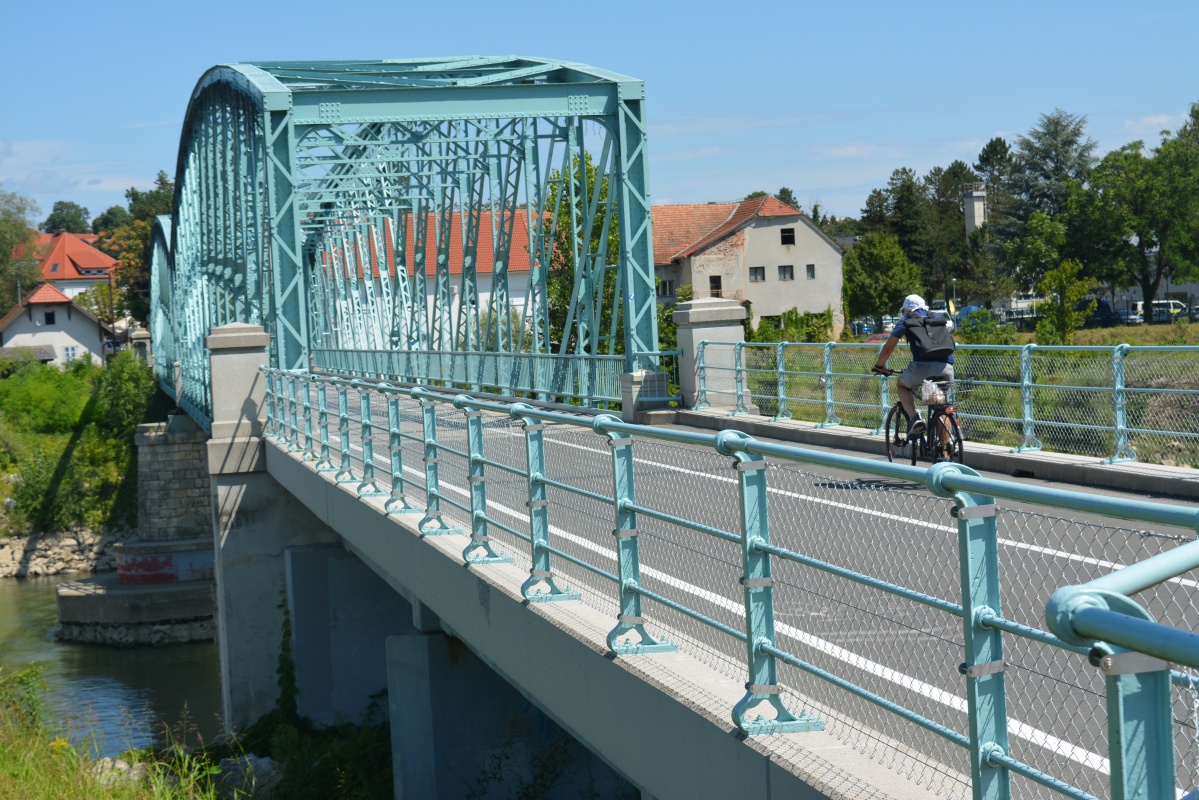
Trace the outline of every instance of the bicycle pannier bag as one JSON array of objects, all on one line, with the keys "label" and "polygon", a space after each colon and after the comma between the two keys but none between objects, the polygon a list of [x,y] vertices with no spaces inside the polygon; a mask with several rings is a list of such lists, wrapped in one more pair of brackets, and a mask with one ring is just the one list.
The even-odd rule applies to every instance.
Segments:
[{"label": "bicycle pannier bag", "polygon": [[955,344],[945,318],[917,317],[912,316],[904,321],[907,341],[916,355],[923,360],[934,361],[945,360],[954,352]]}]

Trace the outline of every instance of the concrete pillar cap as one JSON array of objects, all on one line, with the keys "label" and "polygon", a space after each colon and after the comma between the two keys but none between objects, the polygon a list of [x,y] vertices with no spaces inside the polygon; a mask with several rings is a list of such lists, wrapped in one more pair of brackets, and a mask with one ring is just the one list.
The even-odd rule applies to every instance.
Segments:
[{"label": "concrete pillar cap", "polygon": [[208,350],[243,349],[261,349],[269,346],[270,338],[262,326],[244,323],[232,323],[212,328],[206,342]]},{"label": "concrete pillar cap", "polygon": [[703,298],[695,300],[679,303],[671,317],[677,325],[686,326],[708,325],[713,323],[740,322],[748,317],[748,310],[737,301],[721,298]]}]

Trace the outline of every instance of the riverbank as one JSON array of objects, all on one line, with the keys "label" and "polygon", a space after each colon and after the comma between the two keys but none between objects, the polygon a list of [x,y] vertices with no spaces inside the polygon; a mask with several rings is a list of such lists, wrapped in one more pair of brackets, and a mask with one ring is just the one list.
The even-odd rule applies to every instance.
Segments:
[{"label": "riverbank", "polygon": [[0,578],[20,578],[109,571],[117,569],[114,545],[136,537],[133,530],[98,533],[81,530],[0,538]]}]

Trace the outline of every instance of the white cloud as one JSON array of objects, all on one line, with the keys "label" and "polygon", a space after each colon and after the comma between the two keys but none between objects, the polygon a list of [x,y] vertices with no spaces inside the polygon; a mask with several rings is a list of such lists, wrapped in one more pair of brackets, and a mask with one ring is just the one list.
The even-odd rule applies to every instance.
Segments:
[{"label": "white cloud", "polygon": [[1160,114],[1144,116],[1138,119],[1125,119],[1123,125],[1125,134],[1145,139],[1150,138],[1155,139],[1164,130],[1173,130],[1185,121],[1186,115],[1178,112],[1178,114]]}]

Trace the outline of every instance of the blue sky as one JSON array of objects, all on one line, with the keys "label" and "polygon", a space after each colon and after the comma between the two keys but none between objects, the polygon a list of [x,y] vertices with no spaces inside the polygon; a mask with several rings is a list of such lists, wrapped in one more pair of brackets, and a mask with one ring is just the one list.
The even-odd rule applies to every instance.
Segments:
[{"label": "blue sky", "polygon": [[959,158],[971,163],[986,140],[1000,134],[1011,142],[1056,106],[1085,116],[1102,153],[1138,138],[1156,144],[1159,129],[1177,127],[1190,103],[1199,99],[1199,2],[858,2],[593,2],[589,3],[357,2],[94,2],[9,0],[0,9],[0,183],[37,200],[44,216],[58,198],[81,203],[94,214],[123,201],[126,187],[148,188],[159,169],[173,172],[182,117],[194,82],[213,64],[270,59],[397,58],[437,55],[528,55],[579,61],[641,78],[647,83],[652,199],[658,203],[737,199],[756,189],[791,188],[806,208],[815,199],[835,215],[857,215],[870,189],[884,185],[893,168],[909,166],[921,173]]}]

